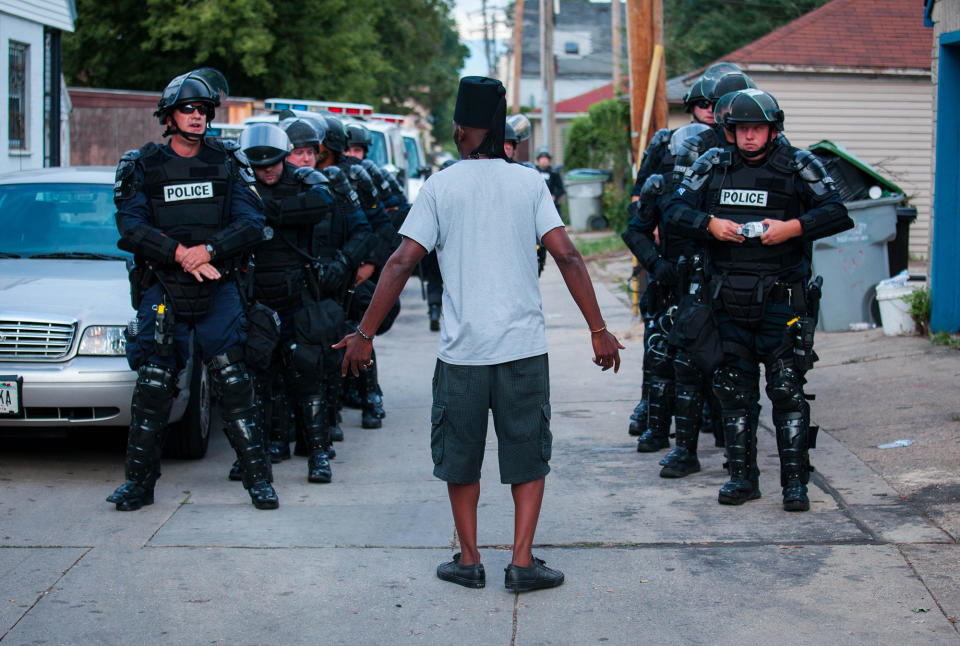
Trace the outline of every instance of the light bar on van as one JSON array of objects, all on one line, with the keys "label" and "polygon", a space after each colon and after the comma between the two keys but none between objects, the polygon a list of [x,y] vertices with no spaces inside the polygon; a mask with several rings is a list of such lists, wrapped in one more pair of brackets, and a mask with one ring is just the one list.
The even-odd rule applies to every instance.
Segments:
[{"label": "light bar on van", "polygon": [[370,118],[373,114],[373,107],[366,104],[339,102],[304,100],[280,98],[269,98],[264,101],[264,105],[267,110],[277,112],[288,109],[315,112],[327,111],[331,113]]},{"label": "light bar on van", "polygon": [[382,113],[374,113],[372,116],[373,119],[397,125],[402,125],[405,119],[406,115]]}]

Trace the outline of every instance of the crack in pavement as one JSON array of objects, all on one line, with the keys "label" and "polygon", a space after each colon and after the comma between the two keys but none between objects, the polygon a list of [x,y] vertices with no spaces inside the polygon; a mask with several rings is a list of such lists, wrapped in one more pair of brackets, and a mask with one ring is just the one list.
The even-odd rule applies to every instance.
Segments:
[{"label": "crack in pavement", "polygon": [[85,556],[91,552],[94,548],[90,547],[85,550],[67,569],[63,571],[57,579],[41,593],[35,600],[0,637],[1,643],[7,636],[26,616],[33,608],[37,606],[42,599],[52,591],[56,586]]}]

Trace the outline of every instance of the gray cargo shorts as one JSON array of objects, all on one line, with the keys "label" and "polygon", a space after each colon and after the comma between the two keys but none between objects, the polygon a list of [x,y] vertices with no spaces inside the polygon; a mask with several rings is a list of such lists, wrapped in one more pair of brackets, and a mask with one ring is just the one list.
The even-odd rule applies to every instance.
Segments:
[{"label": "gray cargo shorts", "polygon": [[435,476],[450,483],[467,484],[479,481],[486,443],[488,411],[493,410],[495,432],[498,439],[498,454],[501,483],[516,484],[538,480],[551,471],[548,462],[551,456],[552,436],[550,429],[549,376],[547,354],[494,365],[470,366],[448,364],[438,359],[433,379],[433,403],[431,415],[431,449]]}]

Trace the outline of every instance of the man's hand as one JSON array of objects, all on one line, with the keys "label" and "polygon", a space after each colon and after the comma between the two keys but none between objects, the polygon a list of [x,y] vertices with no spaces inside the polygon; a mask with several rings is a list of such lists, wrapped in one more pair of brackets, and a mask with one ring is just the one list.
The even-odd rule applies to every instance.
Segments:
[{"label": "man's hand", "polygon": [[211,257],[204,245],[196,245],[186,249],[180,254],[178,260],[175,255],[175,260],[180,264],[185,272],[192,274],[202,265],[210,262]]},{"label": "man's hand", "polygon": [[344,337],[336,344],[332,346],[333,349],[346,348],[344,359],[341,368],[341,376],[346,377],[349,370],[354,376],[359,376],[361,370],[371,367],[373,364],[371,357],[373,346],[372,341],[368,341],[355,332]]},{"label": "man's hand", "polygon": [[204,278],[211,280],[215,280],[220,279],[221,275],[217,268],[208,263],[204,263],[189,273],[195,277],[198,282],[203,282]]},{"label": "man's hand", "polygon": [[626,349],[619,342],[613,334],[605,329],[591,334],[591,339],[595,355],[593,362],[605,371],[612,367],[615,373],[618,372],[620,365],[619,349]]},{"label": "man's hand", "polygon": [[365,263],[358,268],[354,286],[358,286],[363,282],[369,279],[375,272],[375,265],[369,263]]},{"label": "man's hand", "polygon": [[741,243],[745,240],[744,236],[737,233],[738,224],[730,220],[713,217],[708,224],[708,232],[716,239],[722,241]]},{"label": "man's hand", "polygon": [[795,219],[787,221],[765,219],[761,222],[768,227],[760,238],[762,245],[773,245],[780,244],[788,240],[802,235],[802,226],[799,220]]}]

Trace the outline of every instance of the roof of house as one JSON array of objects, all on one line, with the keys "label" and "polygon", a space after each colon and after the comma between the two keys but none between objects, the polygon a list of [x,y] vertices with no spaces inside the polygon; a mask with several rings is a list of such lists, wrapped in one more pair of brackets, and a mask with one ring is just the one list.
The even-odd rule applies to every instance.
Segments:
[{"label": "roof of house", "polygon": [[[604,77],[608,79],[612,76],[612,52],[611,3],[598,3],[587,0],[563,0],[554,21],[554,51],[557,55],[557,78],[584,77]],[[523,17],[522,76],[540,76],[539,2],[525,2]],[[579,55],[566,55],[563,48],[567,42],[577,42],[580,47]],[[625,34],[621,39],[622,61],[626,62],[627,44]],[[621,25],[626,25],[625,3],[621,3]]]},{"label": "roof of house", "polygon": [[931,66],[931,34],[925,27],[916,0],[833,0],[762,37],[724,56],[722,60],[734,62],[746,67],[761,65],[877,70],[907,69],[914,70],[929,70]]}]

